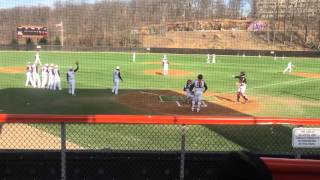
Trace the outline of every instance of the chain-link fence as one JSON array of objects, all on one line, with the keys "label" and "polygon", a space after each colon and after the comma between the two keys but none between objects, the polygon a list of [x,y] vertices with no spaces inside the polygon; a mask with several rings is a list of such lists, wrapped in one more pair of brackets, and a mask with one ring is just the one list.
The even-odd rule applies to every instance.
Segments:
[{"label": "chain-link fence", "polygon": [[[42,168],[38,169],[34,167],[21,165],[18,167],[25,170],[20,173],[16,174],[16,168],[10,167],[5,161],[12,163],[12,159],[6,154],[7,160],[2,159],[2,179],[6,177],[22,177],[24,173],[26,176],[35,177],[45,173],[53,177],[64,179],[104,179],[125,179],[129,177],[145,179],[196,179],[207,178],[211,179],[215,176],[217,169],[226,157],[224,155],[229,152],[240,151],[249,151],[262,156],[300,158],[319,158],[320,148],[293,148],[292,143],[292,131],[297,125],[207,125],[151,124],[93,124],[83,123],[39,124],[4,123],[1,127],[0,143],[1,153],[15,153],[40,153],[45,158],[35,158],[34,162]],[[31,161],[31,157],[21,155],[20,163]],[[312,126],[304,126],[305,129]],[[124,170],[127,174],[121,174]],[[43,172],[38,171],[43,168]]]}]

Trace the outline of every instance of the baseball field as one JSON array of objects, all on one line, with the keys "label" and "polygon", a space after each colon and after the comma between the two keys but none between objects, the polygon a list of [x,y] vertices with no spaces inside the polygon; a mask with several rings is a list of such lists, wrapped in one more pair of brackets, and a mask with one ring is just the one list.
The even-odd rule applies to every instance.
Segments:
[{"label": "baseball field", "polygon": [[[132,53],[90,52],[41,52],[40,56],[43,64],[58,64],[60,68],[63,87],[63,91],[52,91],[24,86],[26,78],[25,71],[26,62],[33,61],[34,52],[0,52],[0,113],[31,114],[134,114],[187,115],[252,116],[304,118],[320,118],[320,96],[320,58],[304,58],[280,57],[276,59],[271,57],[225,56],[216,56],[216,64],[206,64],[207,55],[194,55],[168,54],[169,66],[169,76],[162,76],[162,54],[142,53],[137,53],[136,62],[132,62]],[[139,125],[135,126],[117,125],[68,125],[69,131],[74,132],[69,134],[68,140],[84,148],[139,149],[161,150],[170,147],[174,150],[179,148],[179,136],[174,135],[180,132],[175,126],[148,126],[149,134],[140,133],[147,126]],[[266,126],[257,128],[253,127],[225,127],[195,126],[189,129],[191,140],[190,149],[196,150],[200,149],[213,150],[244,149],[259,150],[267,147],[285,151],[291,151],[290,127],[284,126]],[[200,72],[204,77],[209,89],[204,95],[205,102],[199,113],[190,111],[190,105],[184,101],[183,87],[188,79],[194,80]],[[247,103],[236,103],[237,80],[232,75],[237,75],[244,70],[248,79],[247,94],[249,99]],[[69,96],[65,77],[69,66],[73,66],[77,60],[81,66],[76,75],[76,96]],[[110,92],[113,86],[112,71],[116,66],[120,66],[123,82],[120,82],[120,90],[117,96]],[[59,126],[38,125],[34,127],[58,136],[59,132]],[[251,142],[247,142],[244,138],[248,132],[252,137],[256,133],[263,136]],[[294,65],[293,73],[282,73],[290,60]],[[134,144],[138,141],[146,146],[139,148]],[[202,137],[206,137],[208,142],[199,142]],[[279,132],[268,138],[271,131]],[[123,142],[125,137],[129,137],[127,143]],[[278,143],[273,143],[273,139],[278,139]],[[214,145],[223,142],[220,147]],[[109,136],[108,142],[104,139]],[[233,135],[237,130],[237,136]]]}]

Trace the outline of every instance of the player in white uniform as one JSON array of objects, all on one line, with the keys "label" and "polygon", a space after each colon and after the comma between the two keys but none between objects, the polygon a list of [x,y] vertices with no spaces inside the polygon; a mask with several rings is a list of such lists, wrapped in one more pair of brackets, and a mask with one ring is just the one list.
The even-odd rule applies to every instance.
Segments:
[{"label": "player in white uniform", "polygon": [[168,75],[169,71],[169,62],[167,58],[167,56],[168,55],[164,54],[162,62],[163,70],[163,75]]},{"label": "player in white uniform", "polygon": [[79,68],[79,64],[80,63],[76,62],[76,67],[77,65],[76,69],[72,69],[74,68],[70,67],[67,73],[67,81],[69,85],[68,93],[74,96],[75,96],[75,87],[76,83],[75,78],[75,74],[78,70]]},{"label": "player in white uniform", "polygon": [[212,54],[212,64],[215,64],[216,62],[216,55],[214,54]]},{"label": "player in white uniform", "polygon": [[37,51],[36,52],[34,64],[38,65],[38,64],[42,66],[42,64],[40,58],[40,48],[42,47],[38,46],[37,47]]},{"label": "player in white uniform", "polygon": [[287,66],[285,70],[284,68],[283,74],[285,74],[288,70],[289,72],[290,73],[291,73],[294,66],[291,61],[290,61]]},{"label": "player in white uniform", "polygon": [[42,83],[41,84],[41,88],[46,88],[48,80],[48,73],[49,75],[48,70],[48,64],[44,64],[46,65],[42,67],[41,72]]},{"label": "player in white uniform", "polygon": [[41,87],[41,82],[40,77],[38,71],[38,66],[36,64],[32,64],[32,69],[31,67],[32,71],[33,87],[36,88],[36,87],[39,88]]},{"label": "player in white uniform", "polygon": [[190,87],[190,90],[194,92],[194,96],[193,97],[191,110],[194,111],[196,107],[197,112],[200,112],[200,109],[202,101],[202,94],[206,92],[208,88],[204,80],[203,81],[203,76],[204,75],[200,74],[198,75],[198,79],[194,81]]},{"label": "player in white uniform", "polygon": [[26,88],[30,83],[33,87],[32,71],[31,62],[28,62],[26,68],[26,80],[25,84]]},{"label": "player in white uniform", "polygon": [[62,90],[61,84],[61,80],[60,75],[59,66],[57,65],[55,65],[54,72],[54,85],[53,89],[56,90],[56,89],[61,90]]},{"label": "player in white uniform", "polygon": [[48,80],[47,89],[52,90],[54,89],[54,76],[55,78],[54,71],[54,64],[51,64],[48,68]]},{"label": "player in white uniform", "polygon": [[132,61],[135,62],[136,60],[136,52],[133,52]]},{"label": "player in white uniform", "polygon": [[113,92],[116,96],[118,94],[119,86],[120,79],[122,82],[123,80],[121,76],[120,69],[120,68],[118,65],[115,70],[113,72],[113,79],[114,85],[112,90],[112,94]]},{"label": "player in white uniform", "polygon": [[207,64],[210,64],[210,58],[211,60],[210,55],[210,54],[207,54]]}]

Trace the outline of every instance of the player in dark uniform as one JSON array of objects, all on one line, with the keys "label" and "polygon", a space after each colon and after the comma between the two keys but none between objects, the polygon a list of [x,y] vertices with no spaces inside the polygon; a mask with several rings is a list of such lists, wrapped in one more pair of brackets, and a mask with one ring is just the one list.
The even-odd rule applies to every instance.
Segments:
[{"label": "player in dark uniform", "polygon": [[193,93],[190,89],[192,84],[192,80],[189,79],[189,81],[188,79],[183,89],[184,92],[185,90],[186,94],[186,102],[189,103],[192,101],[193,97]]},{"label": "player in dark uniform", "polygon": [[246,104],[248,100],[248,99],[245,93],[246,92],[247,80],[246,76],[244,72],[240,72],[240,75],[236,76],[233,77],[239,79],[238,84],[237,98],[237,102],[240,102],[240,97],[242,97],[245,101]]}]

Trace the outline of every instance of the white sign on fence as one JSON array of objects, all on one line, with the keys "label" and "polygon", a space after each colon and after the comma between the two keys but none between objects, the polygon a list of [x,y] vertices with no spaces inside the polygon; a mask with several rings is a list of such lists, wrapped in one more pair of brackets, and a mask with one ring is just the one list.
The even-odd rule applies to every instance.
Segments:
[{"label": "white sign on fence", "polygon": [[320,128],[294,128],[292,134],[292,144],[294,148],[320,148]]}]

